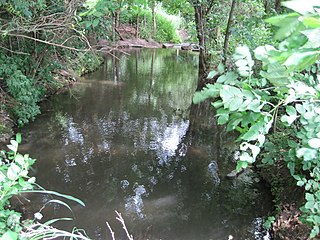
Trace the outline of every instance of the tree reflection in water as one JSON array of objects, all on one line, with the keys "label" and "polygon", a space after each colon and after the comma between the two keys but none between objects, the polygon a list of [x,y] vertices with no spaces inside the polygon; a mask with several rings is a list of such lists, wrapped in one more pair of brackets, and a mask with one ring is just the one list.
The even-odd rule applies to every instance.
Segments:
[{"label": "tree reflection in water", "polygon": [[[74,207],[75,225],[86,230],[94,239],[105,239],[108,232],[105,222],[108,221],[117,234],[117,239],[124,239],[121,227],[115,220],[114,210],[121,212],[131,233],[138,239],[226,239],[230,234],[239,239],[255,239],[257,234],[261,234],[261,220],[270,210],[270,197],[261,184],[255,183],[250,176],[243,180],[228,181],[224,176],[234,168],[233,157],[233,136],[217,126],[210,106],[191,106],[192,96],[197,86],[197,62],[198,57],[195,53],[185,52],[177,55],[175,51],[163,50],[136,50],[130,56],[119,55],[115,58],[108,58],[100,70],[87,76],[74,87],[71,94],[65,93],[54,97],[42,107],[44,114],[26,128],[23,133],[26,143],[25,150],[37,159],[37,177],[40,184],[47,188],[73,195],[85,201],[87,208]],[[65,211],[57,206],[46,208],[46,214],[51,218],[59,216],[70,216],[70,212]],[[47,201],[48,196],[44,196],[39,201],[43,202]],[[63,222],[62,227],[72,227]]]}]

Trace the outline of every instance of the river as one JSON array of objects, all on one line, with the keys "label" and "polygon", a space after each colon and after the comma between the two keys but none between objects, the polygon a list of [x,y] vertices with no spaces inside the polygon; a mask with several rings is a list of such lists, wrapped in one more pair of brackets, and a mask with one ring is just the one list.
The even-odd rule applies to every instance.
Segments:
[{"label": "river", "polygon": [[[235,168],[236,151],[233,134],[227,132],[215,122],[213,108],[209,106],[192,106],[192,96],[197,86],[198,58],[197,53],[163,49],[139,49],[128,54],[120,53],[107,57],[103,66],[96,72],[86,75],[68,91],[55,96],[42,104],[42,115],[22,130],[23,142],[21,149],[37,159],[34,172],[39,184],[47,189],[69,194],[86,202],[86,208],[67,201],[73,208],[72,213],[62,205],[50,204],[42,211],[47,218],[73,217],[75,221],[58,223],[57,227],[68,229],[75,226],[84,230],[93,239],[112,239],[106,224],[107,220],[115,233],[116,239],[126,239],[125,234],[116,218],[115,210],[121,213],[129,231],[135,239],[192,240],[212,239],[216,240],[232,238],[239,239],[270,239],[262,227],[262,219],[271,212],[272,204],[270,192],[254,173],[241,174],[236,180],[228,180],[225,176]],[[36,211],[52,197],[47,195],[38,195],[34,200],[32,211]]]}]

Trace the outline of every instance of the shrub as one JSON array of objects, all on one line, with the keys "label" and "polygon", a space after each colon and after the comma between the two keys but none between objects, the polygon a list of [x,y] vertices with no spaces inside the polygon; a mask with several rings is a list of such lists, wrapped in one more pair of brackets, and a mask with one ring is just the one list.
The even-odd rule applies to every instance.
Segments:
[{"label": "shrub", "polygon": [[[261,161],[267,164],[273,164],[277,161],[281,161],[286,164],[292,176],[300,187],[304,187],[305,193],[305,204],[300,209],[304,215],[300,218],[304,223],[308,223],[312,228],[310,235],[314,239],[320,232],[320,163],[319,159],[320,153],[320,84],[319,73],[320,47],[319,41],[320,17],[319,9],[320,5],[317,1],[289,1],[282,4],[295,12],[278,16],[266,20],[279,28],[274,39],[281,42],[275,47],[270,45],[260,46],[254,50],[256,61],[262,63],[262,70],[255,76],[253,69],[255,62],[248,47],[244,46],[236,48],[233,58],[237,70],[224,72],[224,67],[220,65],[217,71],[212,71],[208,76],[212,78],[217,75],[221,74],[216,83],[207,85],[201,92],[197,92],[194,96],[194,102],[200,102],[209,98],[216,98],[212,105],[217,110],[218,124],[226,124],[228,130],[235,130],[239,132],[239,138],[241,154],[237,166],[238,171],[255,162],[261,150],[271,153]],[[275,132],[280,131],[281,141],[286,144],[276,155],[272,153],[272,144],[278,144],[273,140],[271,129]]]}]

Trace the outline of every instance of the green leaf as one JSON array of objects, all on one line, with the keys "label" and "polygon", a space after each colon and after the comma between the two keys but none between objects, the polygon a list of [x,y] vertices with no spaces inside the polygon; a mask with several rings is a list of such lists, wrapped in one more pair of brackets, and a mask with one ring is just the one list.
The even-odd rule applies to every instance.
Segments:
[{"label": "green leaf", "polygon": [[294,11],[303,15],[306,15],[310,13],[315,13],[314,7],[317,6],[319,7],[319,1],[317,0],[310,0],[306,1],[298,0],[293,0],[291,1],[285,1],[281,3],[284,6]]},{"label": "green leaf", "polygon": [[5,181],[6,177],[0,170],[0,183]]},{"label": "green leaf", "polygon": [[21,193],[35,193],[48,194],[57,196],[70,200],[74,201],[78,203],[83,206],[85,206],[84,202],[79,199],[69,195],[59,193],[59,192],[52,191],[46,190],[33,190],[29,191],[21,191]]},{"label": "green leaf", "polygon": [[305,208],[309,209],[313,209],[315,206],[315,202],[311,201],[309,201],[305,204]]},{"label": "green leaf", "polygon": [[228,122],[229,118],[229,114],[223,114],[219,116],[218,119],[218,124],[221,125],[226,124]]},{"label": "green leaf", "polygon": [[240,155],[239,160],[243,162],[253,163],[255,160],[253,157],[248,154],[250,153],[244,152]]},{"label": "green leaf", "polygon": [[304,181],[301,181],[301,180],[297,182],[297,186],[301,186],[300,187],[304,186],[305,182],[304,184]]},{"label": "green leaf", "polygon": [[249,130],[242,136],[241,135],[241,139],[245,140],[246,141],[250,141],[257,140],[260,134],[260,133],[264,132],[265,129],[264,128],[265,126],[263,122],[261,121],[251,126]]},{"label": "green leaf", "polygon": [[212,106],[217,109],[223,106],[223,102],[220,100],[214,102],[213,101]]},{"label": "green leaf", "polygon": [[305,148],[301,148],[297,150],[296,155],[299,158],[303,157],[304,161],[309,161],[314,159],[317,158],[317,151],[315,149]]},{"label": "green leaf", "polygon": [[218,66],[218,71],[221,75],[223,72],[224,74],[225,68],[224,64],[220,62]]},{"label": "green leaf", "polygon": [[313,201],[314,202],[315,201],[314,196],[313,194],[307,193],[305,195],[305,199],[308,201]]},{"label": "green leaf", "polygon": [[54,199],[49,201],[45,204],[54,203],[65,206],[67,208],[72,212],[72,210],[70,206],[66,203],[60,200]]},{"label": "green leaf", "polygon": [[255,160],[257,156],[260,152],[260,147],[259,147],[255,145],[250,144],[249,146],[250,150],[251,148],[252,156]]},{"label": "green leaf", "polygon": [[264,77],[270,81],[275,87],[283,86],[287,87],[287,86],[290,82],[290,78],[286,68],[280,64],[278,63],[273,63],[268,65],[268,69],[267,72],[261,72],[261,76]]},{"label": "green leaf", "polygon": [[291,55],[285,62],[284,65],[290,67],[291,67],[299,71],[299,70],[303,70],[307,67],[313,64],[318,60],[320,53],[320,51],[307,51],[305,52],[296,52]]},{"label": "green leaf", "polygon": [[308,145],[313,148],[320,148],[320,139],[318,138],[312,138],[314,139],[310,139],[308,142]]},{"label": "green leaf", "polygon": [[92,24],[94,26],[92,27],[97,27],[99,23],[99,18],[95,18]]},{"label": "green leaf", "polygon": [[304,17],[302,21],[304,25],[308,28],[320,28],[320,19],[319,19],[312,17]]},{"label": "green leaf", "polygon": [[240,107],[243,102],[243,96],[241,90],[235,87],[227,85],[223,85],[222,89],[220,91],[220,95],[222,99],[224,104],[225,104],[225,108],[229,108],[230,111],[235,111]]},{"label": "green leaf", "polygon": [[302,48],[319,48],[320,46],[320,27],[317,29],[310,29],[302,31],[300,32],[303,34],[308,38],[308,42],[304,45],[303,44]]},{"label": "green leaf", "polygon": [[24,158],[21,154],[17,154],[14,159],[15,159],[16,162],[21,166],[25,163],[25,159]]},{"label": "green leaf", "polygon": [[21,168],[17,165],[15,163],[11,163],[9,169],[8,167],[7,176],[10,180],[14,180],[19,176],[19,172],[21,171]]},{"label": "green leaf", "polygon": [[255,99],[252,101],[251,102],[247,107],[247,110],[250,110],[254,112],[258,112],[257,113],[261,111],[261,109],[263,106],[262,104],[261,106],[260,100],[256,99]]},{"label": "green leaf", "polygon": [[222,85],[217,83],[215,84],[207,84],[205,88],[199,92],[200,91],[194,93],[193,99],[193,103],[196,104],[200,103],[206,100],[206,99],[218,97],[220,92],[220,90],[222,87]]},{"label": "green leaf", "polygon": [[236,168],[237,172],[239,172],[243,169],[247,168],[248,166],[248,162],[244,161],[237,161],[237,165]]},{"label": "green leaf", "polygon": [[17,240],[18,238],[18,233],[14,232],[10,230],[6,232],[2,235],[1,240]]},{"label": "green leaf", "polygon": [[207,77],[209,79],[213,79],[217,74],[218,76],[218,72],[214,70],[213,70],[211,71],[210,71]]},{"label": "green leaf", "polygon": [[294,32],[295,32],[299,25],[302,24],[299,20],[300,15],[296,13],[289,13],[291,14],[276,16],[268,19],[265,21],[279,27],[278,31],[276,32],[275,37],[276,40],[280,40],[284,39],[288,37]]},{"label": "green leaf", "polygon": [[238,77],[239,76],[235,73],[233,72],[229,72],[225,74],[220,76],[217,80],[217,83],[221,83],[233,85],[235,84]]},{"label": "green leaf", "polygon": [[295,107],[299,114],[303,115],[306,111],[306,110],[302,104],[296,104],[296,106]]},{"label": "green leaf", "polygon": [[92,22],[90,21],[84,21],[85,27],[88,29],[92,24]]},{"label": "green leaf", "polygon": [[59,218],[57,219],[52,219],[44,223],[44,225],[50,226],[51,225],[56,222],[61,221],[71,221],[74,219],[70,218]]},{"label": "green leaf", "polygon": [[16,136],[16,141],[19,145],[20,144],[22,140],[21,133],[17,133]]},{"label": "green leaf", "polygon": [[296,109],[292,106],[287,106],[286,109],[286,113],[287,111],[288,115],[292,116],[290,115],[296,116],[297,114],[297,113]]}]

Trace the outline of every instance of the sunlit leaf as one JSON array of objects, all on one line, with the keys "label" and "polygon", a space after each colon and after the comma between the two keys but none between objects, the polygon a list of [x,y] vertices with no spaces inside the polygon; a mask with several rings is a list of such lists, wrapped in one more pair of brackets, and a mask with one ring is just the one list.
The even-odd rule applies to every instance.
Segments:
[{"label": "sunlit leaf", "polygon": [[213,78],[217,75],[218,75],[218,72],[214,70],[210,71],[207,77],[208,79],[212,79]]},{"label": "sunlit leaf", "polygon": [[317,156],[317,150],[308,148],[301,148],[297,150],[296,154],[298,158],[304,157],[302,158],[306,161],[309,161],[316,158]]},{"label": "sunlit leaf", "polygon": [[17,133],[16,136],[16,141],[19,145],[20,144],[22,140],[21,133]]},{"label": "sunlit leaf", "polygon": [[303,15],[306,15],[310,13],[315,13],[314,7],[316,6],[320,7],[319,0],[309,0],[305,1],[299,0],[293,0],[291,1],[285,1],[281,3],[284,6],[294,11]]},{"label": "sunlit leaf", "polygon": [[1,240],[17,240],[18,238],[18,233],[14,232],[10,230],[6,232],[1,236]]},{"label": "sunlit leaf", "polygon": [[320,51],[307,51],[305,52],[296,52],[291,55],[286,61],[284,64],[284,65],[289,67],[293,67],[298,70],[302,70],[309,66],[313,64],[318,60],[320,53]]},{"label": "sunlit leaf", "polygon": [[296,116],[297,114],[297,113],[296,109],[292,106],[288,106],[286,107],[286,111],[289,115],[293,115]]},{"label": "sunlit leaf", "polygon": [[14,180],[18,177],[21,170],[21,168],[17,165],[15,163],[11,163],[9,169],[8,167],[7,176],[10,180]]},{"label": "sunlit leaf", "polygon": [[17,154],[15,157],[15,161],[21,166],[23,165],[25,161],[23,156],[21,154]]},{"label": "sunlit leaf", "polygon": [[304,17],[302,21],[305,26],[309,28],[320,28],[320,19],[312,17]]},{"label": "sunlit leaf", "polygon": [[217,83],[222,83],[227,84],[234,85],[234,84],[236,81],[238,77],[239,76],[235,73],[233,72],[229,72],[225,74],[220,76],[217,80]]},{"label": "sunlit leaf", "polygon": [[313,148],[320,148],[320,139],[318,138],[312,138],[314,139],[310,139],[308,142],[308,145]]},{"label": "sunlit leaf", "polygon": [[243,169],[247,168],[249,164],[248,163],[247,161],[237,161],[236,171],[237,170],[239,172]]},{"label": "sunlit leaf", "polygon": [[260,135],[260,133],[264,132],[264,123],[260,121],[260,122],[257,123],[251,126],[249,130],[242,136],[241,135],[241,139],[248,141],[250,141],[257,140]]}]

